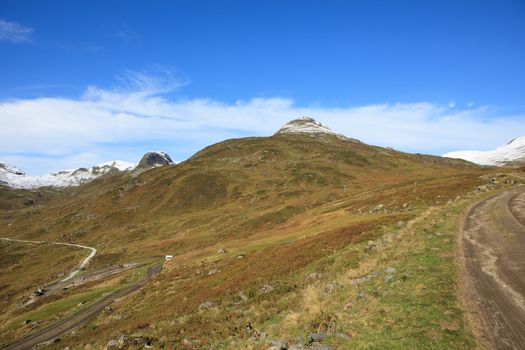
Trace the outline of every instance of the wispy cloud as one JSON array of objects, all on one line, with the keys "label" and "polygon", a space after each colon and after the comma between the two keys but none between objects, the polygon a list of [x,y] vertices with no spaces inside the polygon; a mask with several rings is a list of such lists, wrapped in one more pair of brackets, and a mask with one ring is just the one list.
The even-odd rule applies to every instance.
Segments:
[{"label": "wispy cloud", "polygon": [[25,26],[15,22],[11,22],[0,19],[0,42],[22,43],[26,42],[30,42],[30,36],[33,31],[33,28]]},{"label": "wispy cloud", "polygon": [[[303,116],[311,116],[330,126],[334,131],[376,145],[393,147],[404,151],[439,154],[458,149],[487,149],[500,145],[517,136],[525,135],[525,115],[503,115],[495,108],[486,106],[463,109],[425,102],[407,103],[392,103],[342,107],[300,106],[290,99],[281,97],[257,98],[229,103],[207,98],[191,99],[179,99],[174,92],[186,83],[176,78],[174,72],[158,66],[154,73],[127,71],[119,77],[120,84],[111,90],[90,86],[80,98],[43,98],[12,100],[0,102],[0,159],[8,160],[30,172],[40,173],[65,167],[69,168],[89,165],[80,162],[89,160],[95,162],[113,159],[136,161],[141,154],[150,149],[165,149],[177,160],[182,160],[207,145],[227,138],[252,135],[265,136],[273,134],[278,128],[291,119]],[[46,157],[48,166],[43,162]]]}]

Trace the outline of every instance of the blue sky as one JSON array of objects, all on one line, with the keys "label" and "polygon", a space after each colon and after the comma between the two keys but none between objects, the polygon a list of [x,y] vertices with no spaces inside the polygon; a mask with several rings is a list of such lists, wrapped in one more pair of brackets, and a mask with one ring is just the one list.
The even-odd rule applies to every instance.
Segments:
[{"label": "blue sky", "polygon": [[370,143],[395,147],[406,151],[439,154],[462,148],[490,149],[525,133],[525,1],[133,1],[0,1],[0,122],[5,125],[0,132],[0,159],[14,163],[29,173],[40,174],[48,171],[87,165],[116,158],[136,162],[142,153],[151,149],[165,149],[174,159],[183,160],[204,146],[225,138],[252,135],[270,135],[287,120],[307,114],[330,126],[334,130]]}]

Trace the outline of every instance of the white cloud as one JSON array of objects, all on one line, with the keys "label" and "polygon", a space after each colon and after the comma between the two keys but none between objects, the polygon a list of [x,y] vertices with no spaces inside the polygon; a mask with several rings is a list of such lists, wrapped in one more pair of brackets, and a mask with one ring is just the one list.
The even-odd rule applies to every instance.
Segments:
[{"label": "white cloud", "polygon": [[46,98],[0,101],[0,159],[10,161],[30,173],[42,173],[63,168],[77,167],[114,159],[136,162],[142,153],[151,149],[165,149],[177,160],[182,160],[207,145],[227,138],[252,135],[261,136],[271,135],[287,121],[302,116],[311,116],[331,127],[334,131],[375,145],[388,146],[411,152],[438,154],[460,149],[489,149],[502,144],[517,136],[525,135],[525,115],[500,116],[494,108],[482,107],[463,110],[424,102],[384,104],[331,108],[319,106],[298,106],[290,99],[278,97],[270,98],[256,98],[227,103],[211,99],[177,99],[166,95],[185,85],[168,71],[152,76],[144,72],[138,73],[129,72],[121,78],[123,82],[119,88],[105,89],[89,87],[79,99],[57,98]]},{"label": "white cloud", "polygon": [[11,22],[3,20],[0,20],[0,42],[5,42],[20,43],[29,42],[31,33],[33,32],[33,28],[27,27],[15,22]]}]

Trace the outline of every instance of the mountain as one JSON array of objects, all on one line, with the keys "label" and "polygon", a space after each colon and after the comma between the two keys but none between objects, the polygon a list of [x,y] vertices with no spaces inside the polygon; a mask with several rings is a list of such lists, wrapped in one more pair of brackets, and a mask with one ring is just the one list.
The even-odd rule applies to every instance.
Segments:
[{"label": "mountain", "polygon": [[275,135],[284,134],[295,134],[299,133],[308,134],[331,134],[336,135],[330,128],[322,124],[316,120],[312,118],[308,117],[302,117],[292,120],[287,123],[277,131]]},{"label": "mountain", "polygon": [[4,163],[0,163],[0,184],[10,187],[17,188],[30,189],[47,186],[56,187],[76,186],[90,181],[112,171],[124,171],[134,169],[134,164],[121,161],[112,161],[110,162],[102,163],[89,168],[80,168],[73,170],[64,170],[52,173],[42,176],[29,176],[19,169],[11,165]]},{"label": "mountain", "polygon": [[31,189],[48,186],[53,187],[62,187],[77,186],[91,181],[111,172],[121,172],[130,171],[138,167],[143,170],[167,164],[172,164],[174,163],[168,154],[164,152],[147,152],[142,158],[138,165],[131,163],[117,160],[103,163],[87,168],[80,168],[72,170],[64,170],[52,173],[42,176],[31,176],[27,175],[20,169],[12,165],[0,161],[0,184],[8,187],[26,189]]},{"label": "mountain", "polygon": [[445,157],[463,159],[480,165],[499,166],[513,166],[525,164],[525,136],[514,139],[505,145],[489,151],[455,151],[442,155]]},{"label": "mountain", "polygon": [[[166,254],[174,256],[157,275],[138,292],[126,296],[98,316],[92,327],[79,327],[75,333],[61,338],[60,347],[103,349],[112,339],[137,340],[127,335],[138,335],[164,348],[185,349],[267,349],[267,341],[282,339],[294,344],[300,336],[322,333],[333,349],[359,348],[388,348],[388,344],[366,343],[378,339],[405,339],[420,335],[420,341],[390,348],[419,348],[430,341],[423,328],[439,331],[435,320],[461,321],[461,311],[453,308],[457,301],[451,296],[456,287],[454,278],[454,226],[446,226],[443,220],[457,221],[457,217],[442,215],[425,219],[417,230],[418,240],[413,239],[412,233],[398,234],[412,218],[470,197],[484,182],[485,175],[492,170],[461,160],[401,152],[342,137],[313,119],[302,118],[288,123],[272,136],[230,139],[205,147],[187,160],[173,166],[154,166],[148,171],[124,172],[118,176],[105,176],[79,186],[43,194],[37,205],[10,205],[14,201],[24,200],[28,191],[0,188],[0,224],[5,236],[19,239],[69,242],[98,248],[98,252],[85,273],[90,274],[131,263],[148,264],[163,261]],[[88,299],[88,305],[141,276],[145,265],[113,277],[72,287],[51,298],[39,300],[38,310],[18,307],[32,285],[30,267],[65,258],[49,248],[27,253],[26,260],[21,260],[26,249],[5,243],[0,248],[2,260],[16,263],[0,264],[0,284],[4,298],[0,298],[0,339],[14,339],[33,332],[72,311],[66,305],[75,306]],[[412,333],[402,333],[414,326],[413,318],[406,317],[407,309],[417,313],[417,329]],[[455,341],[459,335],[443,331],[439,335],[447,341]],[[38,320],[34,327],[19,327],[26,320]],[[436,305],[430,312],[423,305]],[[343,331],[351,335],[335,336]],[[61,270],[53,264],[51,271]]]},{"label": "mountain", "polygon": [[152,151],[146,153],[142,158],[136,168],[147,168],[165,165],[174,164],[174,163],[170,156],[166,153],[161,151],[155,152],[157,151]]}]

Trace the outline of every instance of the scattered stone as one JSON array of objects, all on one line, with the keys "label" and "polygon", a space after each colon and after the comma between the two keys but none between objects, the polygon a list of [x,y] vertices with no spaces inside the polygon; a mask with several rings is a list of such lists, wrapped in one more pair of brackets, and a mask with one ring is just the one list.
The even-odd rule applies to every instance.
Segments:
[{"label": "scattered stone", "polygon": [[324,345],[320,343],[317,342],[313,342],[315,343],[310,344],[309,349],[314,350],[332,350],[332,348],[330,346]]},{"label": "scattered stone", "polygon": [[352,279],[351,282],[352,285],[358,285],[368,281],[380,275],[379,274],[378,272],[373,272],[369,274],[357,279]]},{"label": "scattered stone", "polygon": [[375,212],[377,212],[383,209],[384,208],[384,204],[380,203],[382,204],[379,204],[375,207],[374,207],[372,211]]},{"label": "scattered stone", "polygon": [[107,350],[120,350],[121,348],[118,341],[114,339],[111,339],[107,344],[105,348]]},{"label": "scattered stone", "polygon": [[221,269],[215,268],[211,270],[208,272],[208,275],[213,275],[221,271],[219,270]]},{"label": "scattered stone", "polygon": [[248,301],[249,298],[241,291],[240,293],[239,291],[239,296],[244,302]]},{"label": "scattered stone", "polygon": [[362,299],[366,299],[366,294],[362,291],[361,290],[358,294],[358,298],[364,300]]},{"label": "scattered stone", "polygon": [[212,308],[214,305],[215,304],[211,301],[206,301],[208,302],[205,302],[199,305],[199,310],[204,310]]},{"label": "scattered stone", "polygon": [[325,294],[329,294],[334,292],[342,288],[342,285],[334,281],[327,283],[326,286],[324,288],[324,292]]},{"label": "scattered stone", "polygon": [[396,228],[403,228],[405,226],[405,222],[403,221],[398,221],[396,226],[398,227]]},{"label": "scattered stone", "polygon": [[86,301],[82,301],[76,305],[78,306],[76,307],[81,307],[87,303]]},{"label": "scattered stone", "polygon": [[269,284],[266,284],[262,286],[260,290],[261,293],[266,294],[271,292],[275,289],[274,288],[273,286]]},{"label": "scattered stone", "polygon": [[23,321],[23,325],[26,325],[32,322],[30,319],[27,319]]},{"label": "scattered stone", "polygon": [[238,259],[242,259],[246,256],[243,254],[239,254],[239,256],[238,254],[236,258]]},{"label": "scattered stone", "polygon": [[226,252],[227,251],[223,248],[220,248],[217,252],[217,254],[225,254]]},{"label": "scattered stone", "polygon": [[393,274],[397,272],[397,269],[391,267],[387,267],[385,270],[385,273],[389,274]]},{"label": "scattered stone", "polygon": [[269,349],[286,350],[288,349],[288,343],[284,341],[278,340],[267,340],[267,344],[271,345],[272,347]]},{"label": "scattered stone", "polygon": [[307,277],[307,279],[312,280],[317,280],[321,279],[322,275],[321,273],[313,272],[314,273],[310,273]]},{"label": "scattered stone", "polygon": [[387,283],[392,283],[393,281],[393,275],[389,275],[391,274],[387,275],[386,275],[384,279],[384,282]]},{"label": "scattered stone", "polygon": [[344,333],[337,333],[336,336],[337,337],[344,340],[350,340],[351,338],[350,336]]},{"label": "scattered stone", "polygon": [[309,333],[308,336],[308,343],[319,342],[321,342],[325,340],[326,338],[326,334],[321,332],[322,333]]},{"label": "scattered stone", "polygon": [[301,344],[295,344],[297,345],[292,345],[292,346],[287,349],[289,350],[302,350],[307,349]]}]

